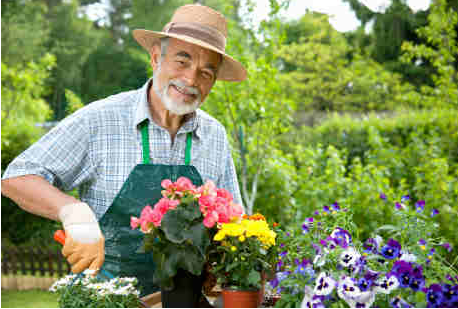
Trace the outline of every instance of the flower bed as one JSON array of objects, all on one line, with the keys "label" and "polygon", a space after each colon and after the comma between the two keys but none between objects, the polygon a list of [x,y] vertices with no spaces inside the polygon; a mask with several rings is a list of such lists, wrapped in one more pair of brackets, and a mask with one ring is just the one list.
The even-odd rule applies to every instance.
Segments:
[{"label": "flower bed", "polygon": [[[443,258],[442,254],[453,249],[446,241],[437,235],[438,224],[434,220],[438,210],[433,210],[431,214],[424,214],[424,201],[412,202],[407,194],[399,201],[392,204],[396,210],[391,221],[374,231],[372,237],[364,241],[359,238],[358,227],[353,224],[351,207],[342,208],[338,203],[324,207],[305,220],[300,228],[287,230],[278,229],[280,247],[275,276],[269,283],[274,292],[280,294],[281,298],[274,306],[279,307],[458,307],[458,281],[457,270]],[[382,193],[380,198],[389,203]]]}]

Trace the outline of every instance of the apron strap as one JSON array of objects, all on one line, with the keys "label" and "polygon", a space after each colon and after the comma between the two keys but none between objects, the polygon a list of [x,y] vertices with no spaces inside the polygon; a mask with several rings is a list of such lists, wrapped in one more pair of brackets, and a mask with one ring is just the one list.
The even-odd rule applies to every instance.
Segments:
[{"label": "apron strap", "polygon": [[144,164],[149,164],[150,162],[150,154],[149,139],[148,120],[147,118],[146,120],[141,123],[140,126],[142,138],[143,159],[143,161]]},{"label": "apron strap", "polygon": [[185,158],[185,165],[190,165],[191,157],[192,138],[192,132],[188,132],[187,135],[186,143]]},{"label": "apron strap", "polygon": [[[143,160],[144,165],[145,164],[149,164],[150,162],[150,150],[149,139],[148,120],[144,120],[140,125],[140,127],[142,138]],[[192,138],[192,132],[188,132],[187,135],[186,139],[185,160],[185,165],[190,165],[191,158]]]}]

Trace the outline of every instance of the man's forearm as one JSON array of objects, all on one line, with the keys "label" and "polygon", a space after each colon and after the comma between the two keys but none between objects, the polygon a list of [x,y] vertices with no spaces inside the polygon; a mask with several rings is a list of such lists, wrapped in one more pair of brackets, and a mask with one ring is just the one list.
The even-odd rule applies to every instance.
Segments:
[{"label": "man's forearm", "polygon": [[54,220],[59,220],[58,215],[61,207],[65,205],[79,202],[76,198],[64,193],[50,184],[42,177],[35,175],[26,175],[7,179],[1,181],[1,190],[2,194],[8,197],[18,204],[23,209],[28,212]]}]

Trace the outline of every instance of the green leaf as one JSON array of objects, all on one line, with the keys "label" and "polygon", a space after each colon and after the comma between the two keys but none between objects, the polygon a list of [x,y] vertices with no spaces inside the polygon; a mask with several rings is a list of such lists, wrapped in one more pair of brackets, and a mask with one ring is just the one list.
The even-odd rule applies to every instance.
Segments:
[{"label": "green leaf", "polygon": [[249,274],[248,273],[247,281],[250,286],[257,286],[259,285],[261,281],[261,277],[259,272],[254,270],[251,270]]}]

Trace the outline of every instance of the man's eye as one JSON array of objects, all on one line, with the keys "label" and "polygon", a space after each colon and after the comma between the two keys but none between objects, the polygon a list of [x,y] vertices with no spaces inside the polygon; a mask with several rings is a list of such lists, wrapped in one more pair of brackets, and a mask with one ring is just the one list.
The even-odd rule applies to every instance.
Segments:
[{"label": "man's eye", "polygon": [[205,79],[213,79],[213,74],[209,72],[205,71],[204,72],[203,70],[202,75]]}]

